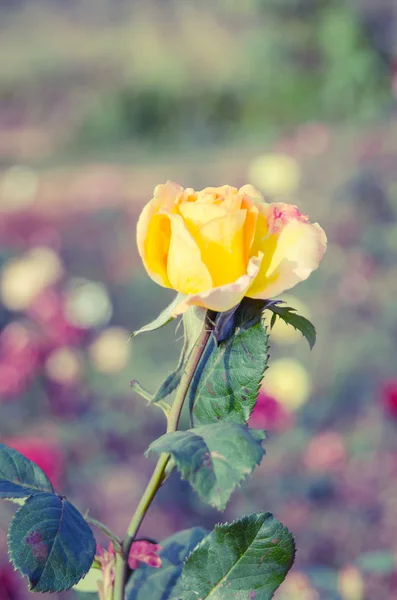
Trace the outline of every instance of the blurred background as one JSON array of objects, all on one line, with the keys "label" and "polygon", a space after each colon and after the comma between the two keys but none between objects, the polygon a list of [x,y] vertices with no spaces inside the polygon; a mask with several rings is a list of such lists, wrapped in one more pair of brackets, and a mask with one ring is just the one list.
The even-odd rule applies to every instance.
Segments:
[{"label": "blurred background", "polygon": [[[271,359],[251,425],[268,430],[267,455],[253,477],[234,495],[224,516],[204,506],[177,475],[160,493],[141,531],[158,541],[179,529],[201,524],[208,527],[253,511],[270,510],[295,533],[298,550],[296,563],[277,596],[277,600],[389,600],[397,595],[397,7],[394,0],[201,0],[147,0],[143,3],[123,0],[0,0],[0,440],[24,453],[44,469],[60,492],[122,535],[153,466],[142,453],[164,429],[163,415],[133,393],[128,382],[134,378],[153,390],[176,363],[182,340],[174,325],[127,343],[131,331],[156,316],[173,295],[152,283],[142,268],[135,246],[135,220],[157,184],[170,179],[188,187],[254,184],[271,200],[295,203],[326,229],[330,245],[318,272],[284,299],[315,322],[319,340],[312,354],[296,331],[278,324],[271,335]],[[0,600],[27,600],[26,584],[8,565],[5,536],[13,508],[5,502],[0,507]],[[74,598],[72,591],[58,598]]]}]

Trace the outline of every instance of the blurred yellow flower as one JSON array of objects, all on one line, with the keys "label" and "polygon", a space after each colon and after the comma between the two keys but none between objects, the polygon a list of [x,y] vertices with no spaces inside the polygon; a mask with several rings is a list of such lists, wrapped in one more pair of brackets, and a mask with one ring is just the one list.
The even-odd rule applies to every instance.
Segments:
[{"label": "blurred yellow flower", "polygon": [[288,575],[285,581],[279,590],[276,595],[277,600],[320,600],[317,592],[312,587],[306,575],[298,571]]},{"label": "blurred yellow flower", "polygon": [[353,566],[347,566],[339,572],[338,583],[338,590],[343,600],[363,600],[364,596],[364,583],[363,578],[359,570]]},{"label": "blurred yellow flower", "polygon": [[265,194],[271,196],[287,196],[294,193],[298,187],[300,179],[300,169],[296,160],[287,154],[279,153],[268,153],[255,158],[250,165],[248,175],[250,180]]},{"label": "blurred yellow flower", "polygon": [[61,347],[50,353],[45,362],[45,370],[48,377],[54,381],[61,384],[68,384],[76,382],[81,377],[83,368],[82,365],[82,358],[80,354],[76,349],[65,347]]},{"label": "blurred yellow flower", "polygon": [[311,390],[311,384],[309,376],[306,370],[302,364],[293,358],[283,358],[272,361],[271,368],[267,371],[261,388],[268,394],[276,398],[279,403],[289,410],[296,410],[308,401]]},{"label": "blurred yellow flower", "polygon": [[344,463],[346,459],[346,451],[343,437],[338,433],[334,431],[329,431],[317,434],[311,439],[307,446],[304,456],[304,466],[310,471],[323,473],[326,471],[338,470]]},{"label": "blurred yellow flower", "polygon": [[62,266],[58,255],[52,250],[48,248],[36,247],[20,257],[12,260],[6,264],[1,274],[0,287],[0,296],[3,303],[8,309],[18,311],[26,310],[29,306],[34,298],[44,289],[55,282],[60,276],[62,272]]},{"label": "blurred yellow flower", "polygon": [[294,206],[282,203],[266,204],[260,192],[249,184],[238,189],[228,186],[208,188],[196,193],[193,189],[184,189],[176,183],[168,182],[155,188],[154,197],[141,212],[137,227],[137,241],[139,252],[148,273],[155,282],[162,286],[172,288],[186,296],[175,309],[174,316],[182,313],[192,304],[218,311],[226,311],[240,302],[244,296],[263,299],[278,296],[284,291],[304,280],[317,268],[326,248],[326,236],[319,224],[313,224]]},{"label": "blurred yellow flower", "polygon": [[[291,345],[303,339],[302,334],[292,326],[287,324],[286,322],[281,319],[277,318],[276,322],[271,330],[271,341],[281,345]],[[290,306],[296,309],[297,313],[309,319],[311,318],[310,312],[306,304],[294,296],[290,295],[283,295],[281,299],[285,302],[285,306]],[[265,311],[264,323],[269,327],[273,313],[272,314],[269,310]]]},{"label": "blurred yellow flower", "polygon": [[127,365],[130,355],[131,347],[128,343],[130,336],[128,331],[120,327],[110,327],[100,333],[91,345],[89,349],[90,358],[97,370],[104,373],[116,373],[120,371]]}]

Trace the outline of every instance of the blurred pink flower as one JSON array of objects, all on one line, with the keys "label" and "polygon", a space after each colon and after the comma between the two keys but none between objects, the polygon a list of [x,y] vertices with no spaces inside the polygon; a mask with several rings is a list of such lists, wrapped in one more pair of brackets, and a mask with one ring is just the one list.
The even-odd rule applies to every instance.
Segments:
[{"label": "blurred pink flower", "polygon": [[69,323],[65,314],[65,305],[61,294],[53,289],[47,289],[38,296],[32,303],[28,310],[29,316],[40,326],[46,341],[49,350],[61,346],[79,344],[85,336],[86,331],[75,326]]},{"label": "blurred pink flower", "polygon": [[60,484],[64,466],[63,467],[64,459],[63,454],[56,442],[52,440],[51,441],[34,436],[28,436],[26,437],[10,437],[2,440],[3,443],[18,451],[39,466],[45,473],[56,489]]},{"label": "blurred pink flower", "polygon": [[250,418],[249,425],[255,428],[264,428],[270,431],[283,431],[287,429],[292,425],[293,417],[276,399],[262,390],[259,393],[256,405]]},{"label": "blurred pink flower", "polygon": [[15,396],[24,391],[30,382],[40,364],[40,343],[37,335],[22,323],[15,321],[7,326],[3,331],[0,337],[0,398],[5,399]]},{"label": "blurred pink flower", "polygon": [[391,417],[397,418],[397,379],[389,379],[382,383],[381,390],[381,394],[380,398],[383,405],[385,409]]},{"label": "blurred pink flower", "polygon": [[324,153],[328,148],[330,141],[330,131],[326,124],[316,122],[309,122],[300,126],[297,133],[297,146],[299,151],[303,154],[315,156]]},{"label": "blurred pink flower", "polygon": [[343,438],[336,432],[329,431],[318,434],[309,442],[304,455],[304,463],[306,468],[312,472],[335,471],[346,462],[346,452]]},{"label": "blurred pink flower", "polygon": [[392,62],[392,71],[391,86],[393,95],[397,98],[397,58],[394,58]]}]

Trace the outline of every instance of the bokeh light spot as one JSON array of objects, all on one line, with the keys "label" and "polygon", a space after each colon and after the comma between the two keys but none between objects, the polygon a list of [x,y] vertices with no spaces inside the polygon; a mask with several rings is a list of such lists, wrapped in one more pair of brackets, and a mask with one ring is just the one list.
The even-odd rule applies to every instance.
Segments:
[{"label": "bokeh light spot", "polygon": [[293,358],[283,358],[275,360],[271,364],[271,368],[266,373],[262,387],[265,392],[277,399],[278,402],[283,405],[289,410],[296,410],[301,406],[307,402],[311,391],[311,384],[309,376],[306,370],[302,364]]},{"label": "bokeh light spot", "polygon": [[0,287],[0,296],[3,303],[9,310],[18,311],[22,311],[27,309],[35,297],[44,289],[57,281],[62,272],[62,266],[59,257],[53,250],[43,247],[41,248],[37,247],[18,258],[13,259],[6,264],[1,274]]},{"label": "bokeh light spot", "polygon": [[34,201],[38,187],[38,177],[34,170],[26,166],[20,165],[14,165],[7,170],[0,179],[0,211],[7,212],[12,212],[24,209]]},{"label": "bokeh light spot", "polygon": [[65,347],[61,347],[50,353],[46,360],[45,369],[47,376],[54,381],[61,384],[67,384],[74,383],[82,376],[82,358],[76,349]]},{"label": "bokeh light spot", "polygon": [[74,326],[86,328],[97,327],[105,325],[109,322],[113,312],[110,298],[106,287],[103,283],[77,278],[71,281],[66,294],[65,307],[65,312],[67,320]]},{"label": "bokeh light spot", "polygon": [[271,196],[287,196],[294,193],[298,187],[301,175],[299,166],[296,160],[291,156],[281,153],[270,153],[258,157],[253,160],[249,167],[249,181],[264,193]]},{"label": "bokeh light spot", "polygon": [[127,364],[130,356],[131,346],[128,342],[130,335],[128,331],[120,327],[111,327],[102,332],[91,345],[89,349],[89,354],[92,362],[97,370],[107,374],[116,373],[122,370]]}]

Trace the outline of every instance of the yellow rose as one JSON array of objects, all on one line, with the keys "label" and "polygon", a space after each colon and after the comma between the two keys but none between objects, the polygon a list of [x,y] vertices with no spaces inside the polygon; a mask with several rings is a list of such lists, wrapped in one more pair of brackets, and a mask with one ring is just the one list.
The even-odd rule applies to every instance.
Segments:
[{"label": "yellow rose", "polygon": [[155,188],[153,199],[143,209],[137,224],[137,242],[139,252],[149,276],[157,283],[186,295],[174,311],[174,316],[183,313],[190,305],[197,305],[219,312],[228,310],[239,303],[244,296],[263,299],[274,297],[304,280],[317,268],[326,248],[326,236],[323,230],[317,223],[313,224],[294,206],[282,203],[267,204],[264,200],[262,194],[249,184],[238,190],[230,186],[210,187],[198,192],[190,188],[186,189],[171,181]]}]

